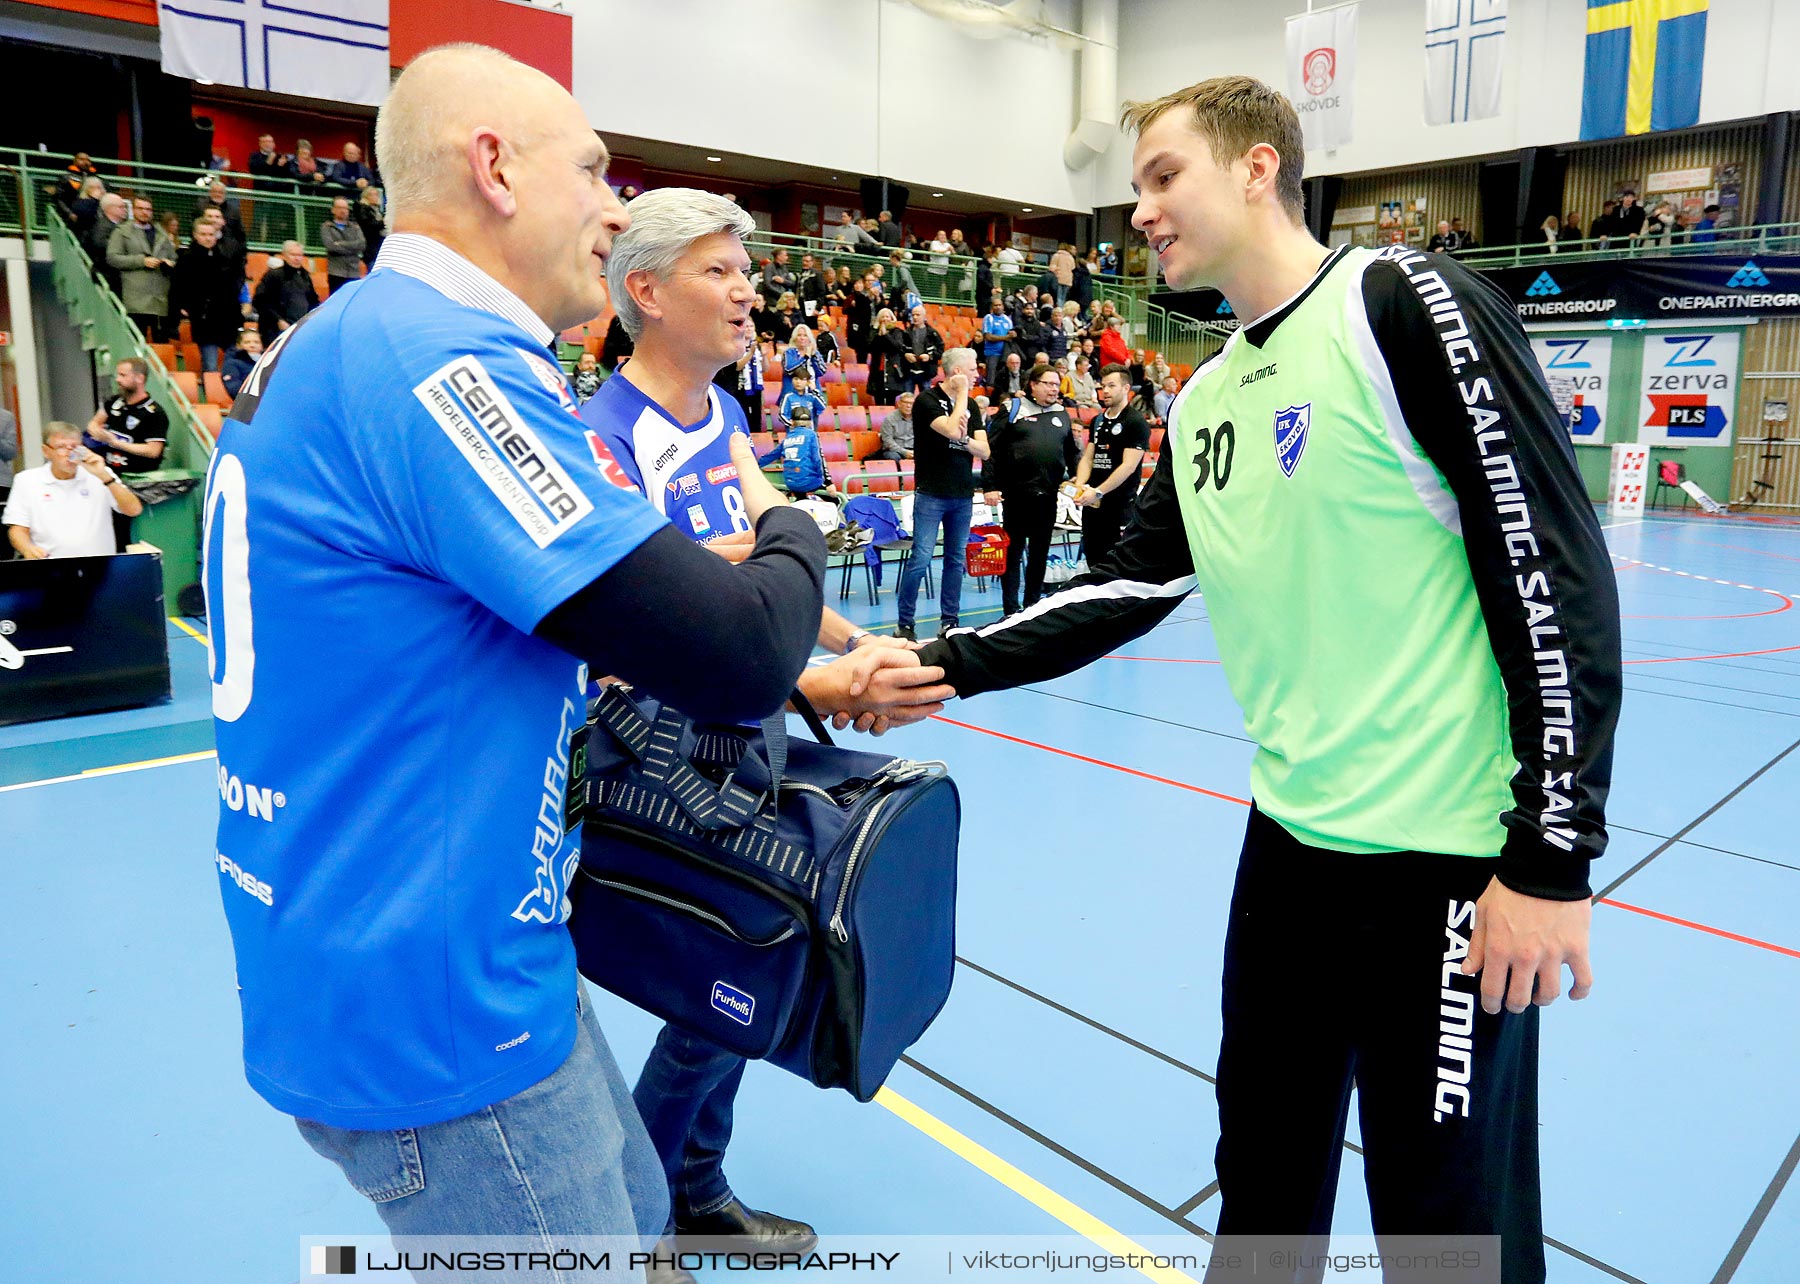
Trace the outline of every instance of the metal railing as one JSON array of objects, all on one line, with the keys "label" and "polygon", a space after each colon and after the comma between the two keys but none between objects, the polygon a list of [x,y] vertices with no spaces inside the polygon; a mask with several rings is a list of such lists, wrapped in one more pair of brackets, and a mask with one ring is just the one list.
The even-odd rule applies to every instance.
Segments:
[{"label": "metal railing", "polygon": [[[183,241],[189,236],[191,220],[207,197],[207,187],[214,179],[226,183],[228,198],[238,201],[251,250],[276,252],[284,241],[297,239],[311,256],[325,253],[320,229],[329,217],[333,198],[348,193],[336,188],[318,194],[250,190],[251,175],[92,157],[109,192],[127,197],[149,196],[159,216],[171,209],[181,216]],[[28,241],[48,235],[52,226],[68,227],[54,198],[60,184],[66,183],[68,158],[19,149],[0,148],[0,234],[16,234]]]},{"label": "metal railing", "polygon": [[119,360],[131,356],[144,360],[149,368],[146,391],[170,411],[171,423],[186,429],[172,434],[161,468],[180,468],[205,471],[215,442],[194,407],[124,309],[117,296],[96,279],[93,265],[68,228],[58,221],[47,228],[52,254],[53,282],[85,349],[91,350],[100,368],[108,370]]},{"label": "metal railing", "polygon": [[1172,367],[1184,365],[1197,369],[1221,349],[1229,337],[1230,328],[1216,323],[1202,322],[1153,304],[1147,304],[1145,308],[1147,319],[1144,347],[1159,352],[1164,362]]},{"label": "metal railing", "polygon": [[1649,257],[1678,257],[1709,254],[1742,255],[1800,253],[1800,222],[1723,227],[1702,234],[1687,229],[1658,239],[1598,238],[1558,242],[1554,248],[1546,243],[1476,249],[1455,254],[1456,259],[1473,268],[1488,269],[1576,262],[1625,261]]}]

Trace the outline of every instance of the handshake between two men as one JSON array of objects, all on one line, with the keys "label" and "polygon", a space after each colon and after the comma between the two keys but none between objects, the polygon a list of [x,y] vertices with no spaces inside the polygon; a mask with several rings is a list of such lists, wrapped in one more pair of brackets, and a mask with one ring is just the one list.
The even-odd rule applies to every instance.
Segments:
[{"label": "handshake between two men", "polygon": [[[892,728],[920,721],[940,711],[956,692],[944,683],[944,669],[919,663],[916,643],[862,631],[829,608],[823,611],[818,643],[829,651],[847,653],[828,664],[807,667],[796,682],[801,694],[838,730],[853,726],[857,731],[880,735]],[[755,527],[765,511],[788,502],[763,474],[745,435],[737,432],[731,439],[731,454],[753,530],[712,541],[705,546],[734,563],[747,559],[755,545]]]}]

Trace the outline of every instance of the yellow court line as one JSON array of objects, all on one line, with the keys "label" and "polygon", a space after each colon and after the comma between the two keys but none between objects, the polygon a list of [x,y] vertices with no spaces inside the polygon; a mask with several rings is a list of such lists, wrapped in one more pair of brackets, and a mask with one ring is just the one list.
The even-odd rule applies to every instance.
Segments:
[{"label": "yellow court line", "polygon": [[[873,1100],[1111,1255],[1156,1256],[1135,1241],[892,1090],[884,1086]],[[1151,1265],[1137,1268],[1147,1278],[1162,1284],[1196,1284],[1192,1277],[1180,1271]]]},{"label": "yellow court line", "polygon": [[206,635],[199,632],[179,617],[168,617],[169,621],[195,639],[203,643],[209,643]]},{"label": "yellow court line", "polygon": [[133,772],[163,766],[198,761],[216,757],[216,751],[209,750],[84,770],[80,773],[0,786],[0,793],[15,791],[103,776]]}]

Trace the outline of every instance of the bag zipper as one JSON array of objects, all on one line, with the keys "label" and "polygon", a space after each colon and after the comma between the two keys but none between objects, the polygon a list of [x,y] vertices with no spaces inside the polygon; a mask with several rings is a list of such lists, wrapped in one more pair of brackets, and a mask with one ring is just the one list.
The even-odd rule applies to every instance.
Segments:
[{"label": "bag zipper", "polygon": [[[829,927],[840,943],[848,944],[849,934],[842,917],[852,884],[853,877],[867,840],[882,809],[893,795],[885,792],[869,810],[864,819],[847,862]],[[937,761],[915,762],[904,760],[896,760],[883,767],[871,783],[872,788],[909,783],[921,777],[947,774],[947,765]]]},{"label": "bag zipper", "polygon": [[602,877],[582,870],[583,875],[592,882],[627,895],[661,904],[709,923],[740,942],[754,947],[765,948],[777,945],[796,935],[796,928],[790,924],[777,936],[762,941],[746,936],[724,918],[691,903],[657,893],[641,886]]}]

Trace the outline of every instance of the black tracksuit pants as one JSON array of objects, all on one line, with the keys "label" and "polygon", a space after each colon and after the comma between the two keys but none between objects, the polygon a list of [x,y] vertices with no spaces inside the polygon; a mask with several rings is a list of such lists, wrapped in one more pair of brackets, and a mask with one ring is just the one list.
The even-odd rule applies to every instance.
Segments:
[{"label": "black tracksuit pants", "polygon": [[1002,577],[1003,609],[1008,615],[1020,608],[1020,570],[1024,569],[1024,607],[1031,607],[1041,596],[1057,510],[1057,493],[1034,490],[1004,491],[1003,525],[1009,539],[1008,559]]},{"label": "black tracksuit pants", "polygon": [[[1233,896],[1223,966],[1223,1034],[1218,1071],[1220,1236],[1276,1237],[1293,1246],[1323,1248],[1329,1233],[1352,1087],[1357,1090],[1366,1182],[1376,1236],[1500,1235],[1500,1272],[1453,1275],[1457,1281],[1505,1280],[1505,1284],[1541,1284],[1545,1277],[1537,1143],[1538,1010],[1488,1016],[1479,1007],[1479,977],[1460,975],[1476,901],[1492,878],[1492,860],[1422,853],[1348,854],[1304,846],[1259,810],[1251,811]],[[1252,1278],[1264,1284],[1273,1278],[1266,1255],[1254,1277],[1211,1269],[1206,1284]],[[1389,1271],[1388,1284],[1442,1277]],[[1321,1271],[1301,1268],[1291,1278],[1316,1282]]]},{"label": "black tracksuit pants", "polygon": [[1121,498],[1115,495],[1104,496],[1098,508],[1086,507],[1082,508],[1083,556],[1090,570],[1100,562],[1118,541],[1124,524],[1129,516],[1134,492]]}]

